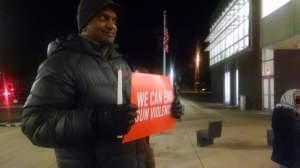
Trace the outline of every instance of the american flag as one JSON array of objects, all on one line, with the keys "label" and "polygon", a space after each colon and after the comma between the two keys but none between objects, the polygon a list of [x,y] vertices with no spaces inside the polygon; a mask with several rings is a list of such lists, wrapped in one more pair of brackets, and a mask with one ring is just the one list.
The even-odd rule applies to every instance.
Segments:
[{"label": "american flag", "polygon": [[169,43],[168,45],[169,41],[169,35],[166,22],[166,10],[164,13],[164,19],[165,17],[164,22],[164,27],[163,42],[163,48],[165,53],[168,53],[169,47]]}]

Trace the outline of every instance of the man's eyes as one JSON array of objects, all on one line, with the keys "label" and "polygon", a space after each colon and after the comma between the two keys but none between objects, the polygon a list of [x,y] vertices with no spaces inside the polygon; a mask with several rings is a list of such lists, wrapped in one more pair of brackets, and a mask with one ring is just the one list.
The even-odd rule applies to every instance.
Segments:
[{"label": "man's eyes", "polygon": [[102,21],[106,20],[107,17],[106,17],[102,15],[101,15],[97,17],[99,20],[104,20]]},{"label": "man's eyes", "polygon": [[99,20],[104,21],[112,19],[113,22],[116,23],[117,23],[117,19],[116,18],[112,18],[104,15],[101,15],[97,17]]}]

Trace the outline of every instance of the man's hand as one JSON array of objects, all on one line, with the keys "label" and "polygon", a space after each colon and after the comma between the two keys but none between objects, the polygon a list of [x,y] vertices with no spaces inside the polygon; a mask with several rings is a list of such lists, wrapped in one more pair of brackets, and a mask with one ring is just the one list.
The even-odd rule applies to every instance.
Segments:
[{"label": "man's hand", "polygon": [[182,106],[178,97],[179,96],[176,96],[172,104],[171,111],[172,116],[177,119],[180,119],[183,114],[184,114],[183,111],[183,106]]},{"label": "man's hand", "polygon": [[114,106],[111,114],[113,123],[112,122],[113,133],[117,135],[123,135],[129,132],[130,129],[133,124],[134,124],[137,114],[136,112],[138,108],[136,105],[130,104],[123,104],[119,105],[116,105]]},{"label": "man's hand", "polygon": [[96,129],[105,131],[107,133],[113,136],[119,136],[128,133],[132,125],[134,124],[136,116],[137,116],[137,112],[136,112],[138,108],[136,105],[130,104],[123,104],[119,105],[115,105],[99,107],[97,111],[96,109],[95,115],[98,117],[94,118],[95,126]]}]

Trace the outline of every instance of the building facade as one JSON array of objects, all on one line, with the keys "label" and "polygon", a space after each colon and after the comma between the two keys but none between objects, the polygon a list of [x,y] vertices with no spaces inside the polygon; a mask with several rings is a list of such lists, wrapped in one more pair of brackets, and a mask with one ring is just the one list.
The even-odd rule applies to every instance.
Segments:
[{"label": "building facade", "polygon": [[263,109],[272,109],[275,104],[279,102],[281,96],[287,89],[300,88],[300,78],[298,77],[300,65],[300,0],[262,0],[261,30],[260,34],[262,54],[262,78],[263,100]]},{"label": "building facade", "polygon": [[286,90],[294,88],[300,88],[300,78],[297,78],[298,67],[300,67],[300,0],[228,0],[217,8],[215,14],[212,18],[212,25],[210,29],[210,33],[206,40],[210,45],[205,49],[209,51],[212,89],[213,97],[215,101],[231,105],[240,105],[240,96],[246,96],[246,108],[259,109],[270,111],[273,109],[275,104],[279,102],[281,96]]},{"label": "building facade", "polygon": [[223,102],[229,105],[239,105],[241,96],[246,97],[246,108],[260,108],[262,103],[261,98],[261,70],[260,61],[261,55],[259,35],[260,13],[260,2],[256,0],[228,0],[219,5],[215,12],[214,16],[212,16],[212,25],[210,29],[210,33],[206,40],[209,44],[205,51],[209,51],[210,59],[211,81],[212,97],[217,102]]}]

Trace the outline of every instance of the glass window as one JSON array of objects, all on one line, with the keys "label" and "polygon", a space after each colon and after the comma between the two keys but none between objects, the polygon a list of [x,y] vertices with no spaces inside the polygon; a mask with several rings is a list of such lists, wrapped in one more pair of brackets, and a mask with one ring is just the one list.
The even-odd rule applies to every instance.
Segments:
[{"label": "glass window", "polygon": [[238,39],[240,40],[243,36],[243,32],[242,25],[239,25],[238,30]]},{"label": "glass window", "polygon": [[273,60],[265,62],[263,62],[263,76],[269,76],[274,74]]},{"label": "glass window", "polygon": [[249,1],[245,4],[244,9],[244,13],[245,11],[244,16],[248,18],[250,14],[250,8]]},{"label": "glass window", "polygon": [[249,46],[249,39],[247,35],[245,38],[245,46]]},{"label": "glass window", "polygon": [[226,39],[226,47],[227,49],[230,45],[230,41],[229,38],[231,37],[227,36]]},{"label": "glass window", "polygon": [[273,59],[274,55],[274,51],[270,49],[266,49],[262,51],[264,52],[263,57],[264,55],[263,60],[265,60],[265,61]]},{"label": "glass window", "polygon": [[243,23],[245,24],[244,27],[244,35],[248,35],[249,33],[249,27],[250,29],[249,24],[249,20],[247,20]]},{"label": "glass window", "polygon": [[271,110],[275,109],[274,108],[274,95],[271,95],[271,101],[270,99],[271,103]]},{"label": "glass window", "polygon": [[230,103],[230,98],[231,96],[230,91],[231,93],[230,85],[231,87],[230,80],[230,72],[225,72],[224,77],[224,85],[225,89],[224,87],[225,97],[224,96],[225,100],[225,103],[228,104]]},{"label": "glass window", "polygon": [[268,79],[264,79],[263,82],[263,87],[264,95],[268,94],[269,87],[268,83]]},{"label": "glass window", "polygon": [[274,95],[274,78],[270,79],[270,87],[271,95]]},{"label": "glass window", "polygon": [[233,32],[233,42],[236,42],[238,38],[238,34],[237,33],[238,29],[235,29]]},{"label": "glass window", "polygon": [[238,52],[239,46],[238,47],[239,43],[235,43],[235,52]]},{"label": "glass window", "polygon": [[267,109],[269,108],[268,97],[269,96],[264,96],[264,108]]},{"label": "glass window", "polygon": [[240,44],[241,50],[245,48],[243,41],[244,40],[240,40]]},{"label": "glass window", "polygon": [[232,4],[227,6],[226,10],[223,11],[217,20],[210,29],[209,41],[210,43],[210,50],[215,50],[211,54],[215,55],[213,56],[219,55],[218,61],[224,60],[226,58],[248,47],[249,43],[249,36],[248,38],[249,30],[249,0],[232,0],[230,4]]},{"label": "glass window", "polygon": [[229,48],[227,48],[226,51],[226,58],[230,57],[229,56]]},{"label": "glass window", "polygon": [[230,33],[229,38],[229,45],[231,46],[233,43],[233,33]]}]

